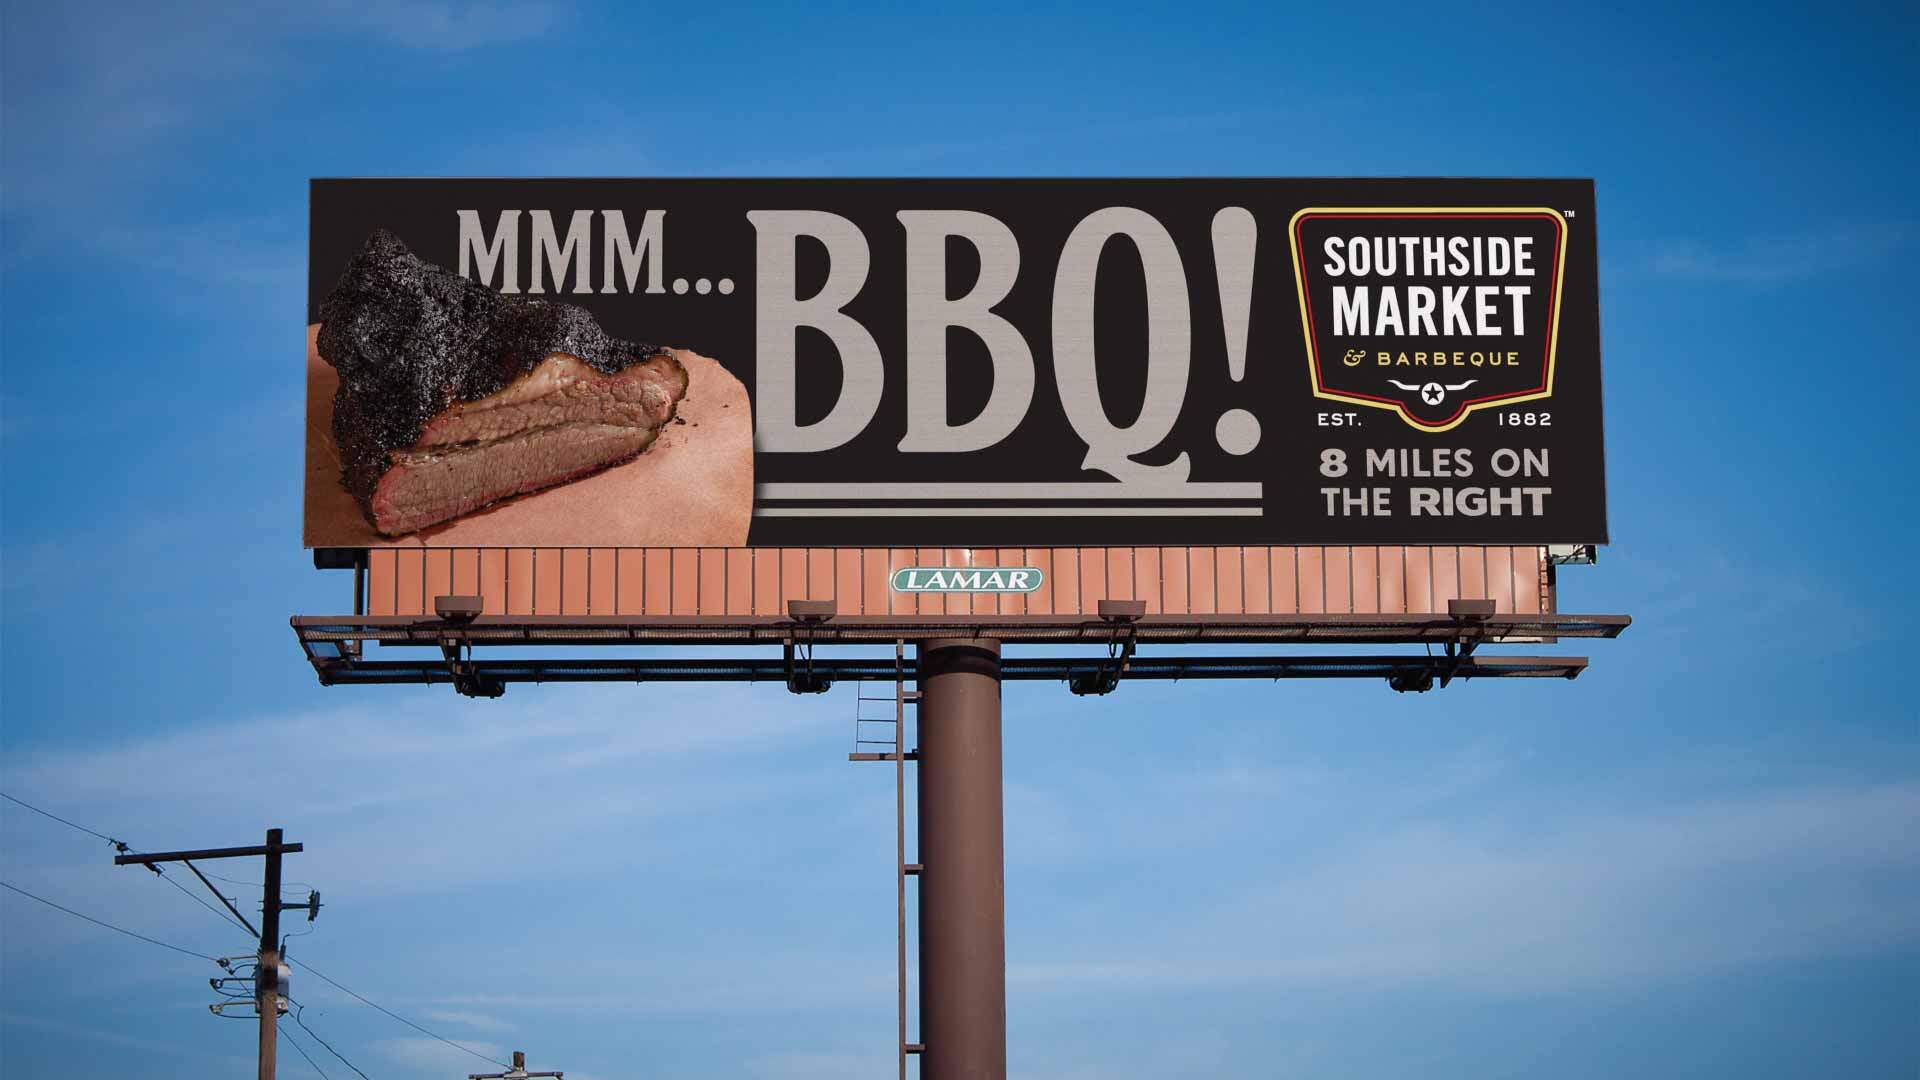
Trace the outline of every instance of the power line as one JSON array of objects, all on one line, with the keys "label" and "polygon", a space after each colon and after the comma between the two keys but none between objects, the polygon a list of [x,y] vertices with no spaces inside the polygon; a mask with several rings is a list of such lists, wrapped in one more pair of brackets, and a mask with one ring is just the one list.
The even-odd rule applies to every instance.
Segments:
[{"label": "power line", "polygon": [[[40,815],[79,831],[106,841],[124,854],[133,851],[126,842],[72,821],[6,793],[0,791],[0,798],[4,798]],[[221,911],[170,877],[159,866],[149,866],[150,870],[192,900],[211,911],[227,923],[239,926],[251,932],[251,928],[234,919],[229,912]]]},{"label": "power line", "polygon": [[4,798],[34,812],[60,823],[89,834],[112,844],[121,845],[122,842],[112,837],[68,820],[1,791],[0,798]]},{"label": "power line", "polygon": [[[227,877],[203,871],[207,877],[232,884],[248,886],[252,888],[259,888],[263,887],[261,882],[255,882]],[[282,882],[282,892],[297,892],[310,890],[312,886],[303,882]]]},{"label": "power line", "polygon": [[[45,810],[1,791],[0,797],[65,826],[105,841],[121,853],[114,858],[116,865],[141,864],[228,924],[256,933],[232,902],[194,864],[194,858],[224,858],[255,854],[267,855],[266,880],[263,886],[263,917],[259,966],[263,977],[259,982],[260,1076],[269,1078],[274,1072],[274,1050],[280,1033],[274,999],[264,978],[264,964],[280,962],[275,942],[282,910],[292,907],[305,907],[310,919],[319,909],[318,893],[310,893],[308,903],[299,905],[285,903],[280,858],[282,852],[303,850],[300,844],[283,845],[281,828],[268,829],[265,847],[224,848],[193,852],[135,853],[128,843]],[[0,885],[58,910],[119,933],[187,955],[206,959],[226,968],[228,962],[148,937],[76,911],[0,880]],[[227,909],[222,912],[166,874],[159,863],[181,861]],[[364,1080],[366,1075],[301,1022],[303,1028]],[[287,1032],[288,1040],[324,1080],[326,1075],[298,1041]],[[224,1015],[216,1005],[215,1015]]]},{"label": "power line", "polygon": [[[435,1040],[489,1063],[509,1067],[504,1063],[423,1027],[353,991],[302,961],[301,967],[364,1004]],[[69,909],[0,880],[0,885],[66,913],[129,936],[179,952],[218,963],[219,959],[150,938]],[[131,852],[131,847],[122,841],[59,816],[0,791],[0,796],[25,808],[67,826],[110,843],[123,853]],[[181,892],[221,918],[224,923],[249,930],[229,912],[221,911],[167,875],[156,865],[148,864],[148,868]],[[304,1030],[344,1064],[365,1080],[366,1075],[305,1024],[301,1014],[305,1007],[300,1005],[294,1019]],[[229,883],[262,887],[256,883],[200,872],[203,877],[212,877]],[[325,1074],[295,1041],[294,1046],[324,1079]],[[303,883],[283,884],[281,890],[303,887]],[[296,963],[287,957],[286,963]]]},{"label": "power line", "polygon": [[323,1080],[330,1080],[325,1072],[317,1064],[300,1043],[291,1036],[290,1030],[280,1026],[277,1030],[280,1036],[287,1039],[289,1043],[293,1046]]},{"label": "power line", "polygon": [[218,958],[198,953],[188,949],[149,937],[73,910],[4,881],[0,881],[0,886],[73,916],[125,935],[187,955],[217,963]]},{"label": "power line", "polygon": [[357,1074],[364,1080],[369,1080],[364,1072],[343,1056],[304,1022],[303,1015],[305,1006],[295,1000],[288,998],[295,1006],[294,1014],[297,1024],[338,1059]]},{"label": "power line", "polygon": [[362,1003],[436,1040],[487,1062],[509,1068],[507,1064],[433,1032],[381,1006],[339,983],[313,967],[310,963],[284,958],[288,964],[297,964],[329,984],[353,997]]},{"label": "power line", "polygon": [[[191,868],[196,861],[265,856],[265,880],[262,890],[262,919],[255,971],[255,989],[258,1030],[258,1075],[261,1080],[274,1080],[277,1060],[280,995],[277,986],[284,974],[278,947],[279,915],[290,906],[280,898],[283,855],[303,852],[304,844],[284,841],[284,830],[277,827],[266,829],[265,844],[116,855],[115,865],[153,865],[180,861]],[[238,910],[207,881],[202,881],[227,905],[236,919],[241,918]],[[306,906],[311,914],[318,910],[317,898]],[[216,991],[224,981],[213,980]]]}]

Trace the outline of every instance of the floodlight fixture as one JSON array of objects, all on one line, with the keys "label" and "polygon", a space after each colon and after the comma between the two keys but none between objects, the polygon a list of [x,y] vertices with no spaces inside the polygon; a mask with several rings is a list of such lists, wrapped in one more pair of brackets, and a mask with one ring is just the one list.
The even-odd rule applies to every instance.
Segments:
[{"label": "floodlight fixture", "polygon": [[834,600],[809,600],[796,599],[788,601],[788,610],[790,617],[800,622],[813,623],[825,622],[836,615],[836,605]]},{"label": "floodlight fixture", "polygon": [[1434,682],[1433,672],[1428,669],[1421,669],[1405,671],[1389,676],[1388,680],[1390,688],[1399,693],[1413,692],[1421,694],[1432,689]]},{"label": "floodlight fixture", "polygon": [[434,607],[436,614],[443,620],[449,623],[460,624],[470,623],[484,612],[485,602],[483,597],[463,595],[443,595],[435,598]]}]

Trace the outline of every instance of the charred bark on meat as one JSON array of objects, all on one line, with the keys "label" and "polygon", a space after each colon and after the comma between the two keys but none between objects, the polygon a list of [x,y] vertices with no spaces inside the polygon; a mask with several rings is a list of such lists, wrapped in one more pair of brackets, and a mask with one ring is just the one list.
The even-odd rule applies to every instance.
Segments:
[{"label": "charred bark on meat", "polygon": [[[321,306],[317,352],[340,373],[332,429],[342,460],[342,482],[382,533],[406,533],[507,497],[591,473],[640,453],[673,417],[688,384],[685,369],[666,349],[624,341],[606,334],[585,310],[572,305],[503,295],[417,258],[396,237],[382,229],[371,236]],[[581,425],[631,427],[632,438],[606,440],[608,458],[598,461],[590,450],[555,455],[557,472],[547,477],[536,468],[500,490],[412,490],[405,460],[437,422],[455,421],[460,412],[487,408],[502,393],[517,402],[513,415],[527,417],[520,429],[498,433],[529,447],[576,438]],[[541,427],[541,410],[525,408],[527,386],[546,387],[553,379],[528,381],[537,371],[568,371],[553,395],[568,394],[564,407],[551,411],[568,422]],[[466,483],[461,470],[441,470],[424,483]],[[467,446],[434,446],[439,455],[458,454]],[[475,444],[470,449],[497,455],[506,448]],[[609,403],[604,415],[592,415],[596,400]],[[396,514],[396,498],[414,509]],[[579,362],[570,366],[548,363],[564,357]],[[481,478],[488,470],[465,470]]]}]

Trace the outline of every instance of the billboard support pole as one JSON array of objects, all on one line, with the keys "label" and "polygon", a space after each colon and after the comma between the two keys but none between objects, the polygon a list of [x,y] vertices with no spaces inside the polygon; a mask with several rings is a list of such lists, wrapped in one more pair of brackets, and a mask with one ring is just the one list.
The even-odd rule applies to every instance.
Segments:
[{"label": "billboard support pole", "polygon": [[996,639],[952,638],[917,642],[917,668],[920,687],[918,796],[921,1077],[925,1080],[1004,1080],[1006,1074],[1005,928],[1000,645]]}]

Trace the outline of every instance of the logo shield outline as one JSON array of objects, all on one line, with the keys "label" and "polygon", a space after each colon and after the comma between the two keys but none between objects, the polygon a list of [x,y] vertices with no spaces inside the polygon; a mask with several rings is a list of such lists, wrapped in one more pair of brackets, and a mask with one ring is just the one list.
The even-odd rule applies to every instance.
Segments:
[{"label": "logo shield outline", "polygon": [[[1450,432],[1475,411],[1548,398],[1553,394],[1568,235],[1566,219],[1559,210],[1544,206],[1520,207],[1309,207],[1297,211],[1289,223],[1289,238],[1303,334],[1315,398],[1393,411],[1412,428],[1430,433]],[[1554,224],[1555,246],[1542,377],[1534,387],[1461,399],[1452,413],[1442,420],[1425,420],[1415,415],[1405,401],[1386,396],[1330,388],[1325,381],[1313,310],[1307,290],[1306,248],[1301,235],[1302,223],[1316,217],[1383,218],[1484,220],[1488,219],[1545,218]]]}]

